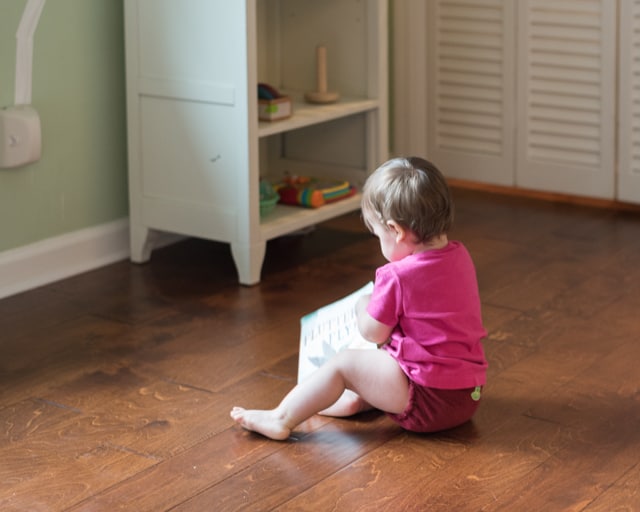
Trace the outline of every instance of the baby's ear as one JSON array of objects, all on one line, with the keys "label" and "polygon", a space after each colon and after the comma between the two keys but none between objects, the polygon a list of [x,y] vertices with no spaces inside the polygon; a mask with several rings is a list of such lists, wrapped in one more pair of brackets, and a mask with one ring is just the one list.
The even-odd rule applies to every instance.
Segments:
[{"label": "baby's ear", "polygon": [[388,229],[395,233],[396,242],[400,242],[405,238],[407,234],[407,230],[402,226],[393,220],[386,221],[386,224]]},{"label": "baby's ear", "polygon": [[394,221],[392,220],[388,220],[384,222],[386,226],[389,230],[397,232],[398,230],[399,225]]}]

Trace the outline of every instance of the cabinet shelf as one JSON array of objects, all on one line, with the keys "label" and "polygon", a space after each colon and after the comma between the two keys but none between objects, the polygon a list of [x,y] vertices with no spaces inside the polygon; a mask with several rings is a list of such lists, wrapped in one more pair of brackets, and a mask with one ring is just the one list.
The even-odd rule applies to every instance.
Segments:
[{"label": "cabinet shelf", "polygon": [[376,99],[370,99],[344,98],[335,103],[326,105],[315,105],[304,102],[302,94],[296,93],[283,93],[289,95],[292,99],[292,116],[287,119],[272,122],[266,121],[259,122],[258,131],[258,137],[264,137],[337,119],[364,112],[371,111],[378,108],[380,102]]},{"label": "cabinet shelf", "polygon": [[355,194],[354,196],[324,205],[318,208],[306,208],[295,206],[290,206],[278,204],[275,209],[262,219],[260,225],[260,231],[264,241],[269,240],[277,237],[309,226],[355,210],[360,209],[361,194]]}]

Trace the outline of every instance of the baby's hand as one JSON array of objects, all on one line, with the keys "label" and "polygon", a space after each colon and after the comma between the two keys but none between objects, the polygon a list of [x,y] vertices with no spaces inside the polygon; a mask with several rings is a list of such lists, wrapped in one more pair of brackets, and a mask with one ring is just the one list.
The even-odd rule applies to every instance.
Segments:
[{"label": "baby's hand", "polygon": [[391,340],[392,339],[388,338],[383,342],[378,344],[378,348],[381,348],[389,343]]},{"label": "baby's hand", "polygon": [[358,299],[355,310],[357,319],[358,329],[362,337],[367,340],[378,345],[383,345],[387,342],[392,331],[392,328],[379,322],[371,316],[369,314],[366,309],[371,299],[371,294],[365,294]]}]

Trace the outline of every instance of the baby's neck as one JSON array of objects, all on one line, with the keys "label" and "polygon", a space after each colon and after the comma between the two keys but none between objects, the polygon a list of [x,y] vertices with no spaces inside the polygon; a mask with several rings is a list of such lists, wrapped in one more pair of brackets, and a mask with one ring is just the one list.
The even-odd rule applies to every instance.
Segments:
[{"label": "baby's neck", "polygon": [[448,238],[446,234],[442,234],[432,238],[426,242],[416,244],[415,251],[414,249],[413,254],[417,254],[425,251],[441,249],[448,245]]}]

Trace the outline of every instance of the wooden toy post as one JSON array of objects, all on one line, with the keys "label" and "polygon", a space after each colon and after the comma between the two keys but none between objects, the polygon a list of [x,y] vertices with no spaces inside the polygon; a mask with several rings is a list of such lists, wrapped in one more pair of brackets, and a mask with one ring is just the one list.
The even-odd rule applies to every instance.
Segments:
[{"label": "wooden toy post", "polygon": [[305,98],[308,102],[321,104],[332,103],[339,99],[339,92],[328,92],[327,79],[327,54],[325,46],[319,45],[316,49],[316,67],[317,79],[316,83],[317,90],[308,92],[305,94]]}]

